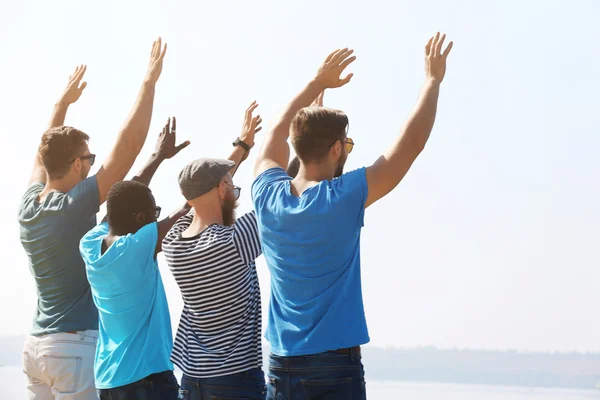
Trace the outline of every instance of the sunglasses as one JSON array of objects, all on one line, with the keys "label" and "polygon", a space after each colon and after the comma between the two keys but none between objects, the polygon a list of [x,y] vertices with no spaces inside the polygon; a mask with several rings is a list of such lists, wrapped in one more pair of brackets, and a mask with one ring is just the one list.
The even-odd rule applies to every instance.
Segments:
[{"label": "sunglasses", "polygon": [[341,141],[342,143],[346,145],[346,149],[347,153],[351,153],[353,149],[355,143],[354,143],[353,139],[347,137],[345,140]]},{"label": "sunglasses", "polygon": [[238,200],[240,196],[241,190],[241,188],[230,183],[225,181],[222,181],[225,183],[233,187],[233,193],[236,201],[237,200]]},{"label": "sunglasses", "polygon": [[69,164],[73,163],[76,159],[81,159],[82,161],[87,160],[89,160],[90,166],[93,166],[95,161],[96,155],[94,154],[89,154],[87,155],[79,156],[70,161]]},{"label": "sunglasses", "polygon": [[[347,154],[348,153],[351,153],[353,149],[355,143],[354,143],[353,139],[347,137],[343,140],[340,140],[340,142],[344,144],[346,149]],[[338,141],[336,140],[329,146],[331,147]]]}]

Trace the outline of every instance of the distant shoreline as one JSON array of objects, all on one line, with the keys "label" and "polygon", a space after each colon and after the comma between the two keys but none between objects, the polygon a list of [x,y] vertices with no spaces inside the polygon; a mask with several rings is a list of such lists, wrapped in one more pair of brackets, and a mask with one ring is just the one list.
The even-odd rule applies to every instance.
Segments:
[{"label": "distant shoreline", "polygon": [[[381,348],[366,345],[362,350],[366,381],[456,384],[461,385],[485,385],[527,388],[549,388],[597,390],[600,382],[600,353],[580,353],[576,352],[564,353],[521,352],[514,350],[502,351],[492,350],[442,349],[434,347],[402,348]],[[0,336],[0,367],[21,367],[21,351],[25,336]],[[265,372],[268,360],[268,344],[263,347]]]}]

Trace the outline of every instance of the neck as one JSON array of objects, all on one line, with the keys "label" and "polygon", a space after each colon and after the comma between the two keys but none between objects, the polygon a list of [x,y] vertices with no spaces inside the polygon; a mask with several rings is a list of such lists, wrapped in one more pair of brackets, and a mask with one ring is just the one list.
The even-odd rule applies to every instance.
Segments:
[{"label": "neck", "polygon": [[310,182],[319,182],[327,180],[333,180],[335,173],[335,169],[330,166],[332,165],[321,163],[305,164],[301,163],[296,179],[305,181]]},{"label": "neck", "polygon": [[219,204],[196,204],[194,207],[194,216],[191,224],[183,233],[183,237],[191,237],[197,235],[203,231],[209,226],[214,224],[218,224],[222,225],[224,221],[223,220],[222,211]]},{"label": "neck", "polygon": [[48,179],[44,189],[40,195],[40,199],[46,197],[49,193],[54,192],[58,192],[67,193],[77,185],[81,181],[68,176],[60,179]]}]

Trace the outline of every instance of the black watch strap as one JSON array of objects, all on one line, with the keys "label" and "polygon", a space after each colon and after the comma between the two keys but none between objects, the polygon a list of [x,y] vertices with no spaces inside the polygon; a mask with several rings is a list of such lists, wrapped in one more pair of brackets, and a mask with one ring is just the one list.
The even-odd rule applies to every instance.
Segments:
[{"label": "black watch strap", "polygon": [[249,152],[250,151],[250,147],[238,137],[232,144],[234,145],[232,146],[238,146],[238,145],[245,149],[245,151]]}]

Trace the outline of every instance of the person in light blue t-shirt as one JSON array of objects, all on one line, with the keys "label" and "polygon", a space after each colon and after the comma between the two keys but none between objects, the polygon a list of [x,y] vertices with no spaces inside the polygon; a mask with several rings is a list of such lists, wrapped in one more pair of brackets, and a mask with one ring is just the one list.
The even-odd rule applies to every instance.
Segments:
[{"label": "person in light blue t-shirt", "polygon": [[[342,174],[343,168],[354,143],[347,135],[348,119],[344,112],[321,107],[308,107],[315,98],[326,89],[344,86],[352,78],[351,74],[342,79],[340,75],[355,58],[349,49],[335,50],[319,68],[316,76],[292,101],[272,130],[266,135],[262,150],[258,155],[252,193],[264,255],[271,274],[271,296],[266,337],[271,345],[267,399],[332,398],[365,399],[366,393],[360,346],[369,341],[362,297],[360,271],[360,235],[366,208],[389,193],[403,178],[427,141],[434,123],[440,86],[445,74],[446,60],[451,44],[442,52],[445,37],[438,34],[427,43],[425,60],[426,80],[416,108],[393,146],[370,166]],[[290,136],[299,163],[294,179],[285,172],[289,158],[288,135]]]},{"label": "person in light blue t-shirt", "polygon": [[173,343],[171,324],[167,300],[156,258],[157,253],[161,251],[162,239],[178,218],[189,212],[189,207],[185,206],[167,218],[157,223],[160,211],[147,184],[163,159],[170,158],[190,142],[175,147],[175,136],[168,123],[159,138],[158,149],[136,180],[119,182],[110,189],[107,200],[107,220],[94,228],[83,237],[80,243],[80,251],[85,264],[93,299],[99,311],[99,335],[94,369],[96,386],[101,400],[127,399],[160,400],[177,399],[179,390],[170,359]]}]

